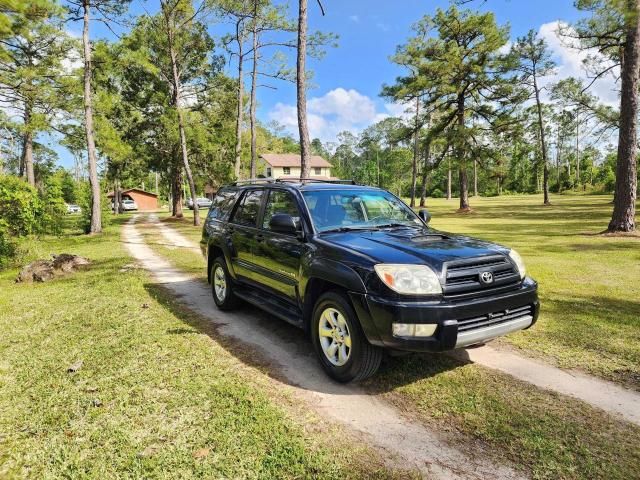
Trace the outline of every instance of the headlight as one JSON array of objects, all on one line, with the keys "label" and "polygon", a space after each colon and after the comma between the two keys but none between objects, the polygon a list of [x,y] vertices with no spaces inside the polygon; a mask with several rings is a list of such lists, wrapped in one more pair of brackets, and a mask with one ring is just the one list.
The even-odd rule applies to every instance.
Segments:
[{"label": "headlight", "polygon": [[432,269],[424,265],[396,264],[379,264],[374,267],[377,274],[384,284],[393,290],[401,294],[421,295],[432,294],[442,294],[442,289],[438,277]]},{"label": "headlight", "polygon": [[524,262],[522,258],[515,250],[510,250],[509,255],[510,259],[515,263],[518,269],[521,279],[524,279],[526,274],[526,268]]}]

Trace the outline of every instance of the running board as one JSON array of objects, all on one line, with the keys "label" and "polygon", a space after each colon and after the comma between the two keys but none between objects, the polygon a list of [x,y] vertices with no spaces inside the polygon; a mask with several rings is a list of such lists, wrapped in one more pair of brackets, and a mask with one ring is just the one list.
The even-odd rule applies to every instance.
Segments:
[{"label": "running board", "polygon": [[234,290],[234,294],[241,299],[289,323],[299,327],[303,325],[300,309],[288,303],[279,300],[272,294],[267,294],[249,288],[245,289],[236,287]]}]

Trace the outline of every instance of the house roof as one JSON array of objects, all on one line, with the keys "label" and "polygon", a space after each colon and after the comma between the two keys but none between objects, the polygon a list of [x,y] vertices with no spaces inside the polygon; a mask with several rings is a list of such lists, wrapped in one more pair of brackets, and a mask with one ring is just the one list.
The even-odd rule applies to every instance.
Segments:
[{"label": "house roof", "polygon": [[[131,189],[127,189],[121,190],[121,194],[127,194],[131,192],[135,192],[145,194],[155,197],[159,196],[157,194],[150,192],[137,188],[129,188]],[[108,195],[106,196],[110,198],[114,196],[114,192],[112,191],[107,194]]]},{"label": "house roof", "polygon": [[[273,167],[301,167],[301,155],[297,154],[263,154],[259,156],[264,159],[267,163]],[[310,158],[310,167],[333,167],[330,163],[322,157],[317,155],[312,155]]]}]

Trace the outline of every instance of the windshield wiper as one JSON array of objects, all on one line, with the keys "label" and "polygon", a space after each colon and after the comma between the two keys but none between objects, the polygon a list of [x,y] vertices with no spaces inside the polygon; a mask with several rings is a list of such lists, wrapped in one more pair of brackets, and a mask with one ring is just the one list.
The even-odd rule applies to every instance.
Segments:
[{"label": "windshield wiper", "polygon": [[403,227],[418,228],[422,228],[422,226],[420,225],[415,224],[397,223],[388,223],[390,224],[385,224],[375,225],[374,228],[394,228]]},{"label": "windshield wiper", "polygon": [[377,227],[373,226],[359,227],[352,227],[342,226],[344,227],[333,228],[335,229],[324,230],[318,233],[338,233],[354,231],[370,230]]}]

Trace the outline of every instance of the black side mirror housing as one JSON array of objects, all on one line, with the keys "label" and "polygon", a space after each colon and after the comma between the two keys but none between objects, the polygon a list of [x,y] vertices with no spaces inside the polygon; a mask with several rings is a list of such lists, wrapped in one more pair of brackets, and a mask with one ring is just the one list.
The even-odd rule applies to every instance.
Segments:
[{"label": "black side mirror housing", "polygon": [[431,216],[427,209],[421,209],[420,211],[419,209],[418,215],[422,220],[425,224],[429,224],[430,220],[431,220]]},{"label": "black side mirror housing", "polygon": [[292,235],[296,235],[298,231],[295,221],[291,215],[285,214],[274,214],[269,223],[269,228],[273,231],[279,233]]}]

